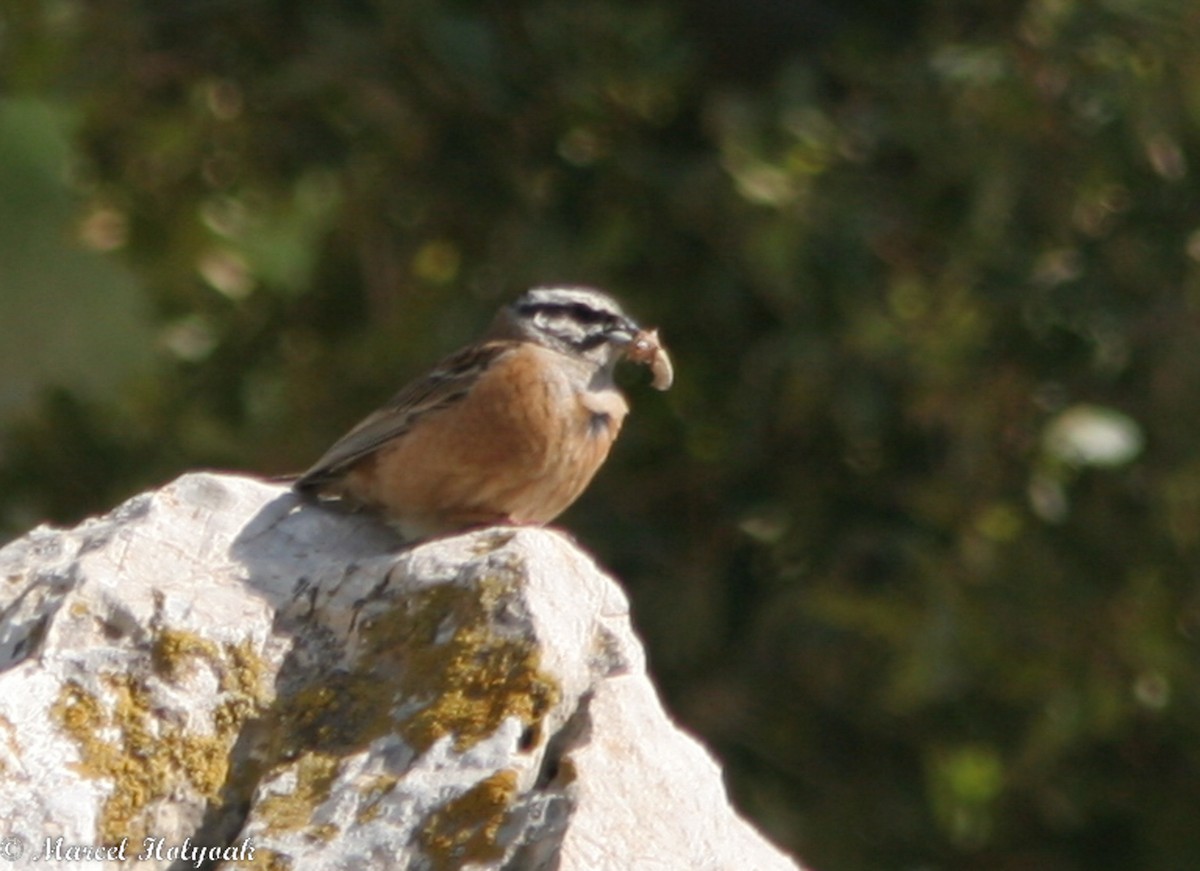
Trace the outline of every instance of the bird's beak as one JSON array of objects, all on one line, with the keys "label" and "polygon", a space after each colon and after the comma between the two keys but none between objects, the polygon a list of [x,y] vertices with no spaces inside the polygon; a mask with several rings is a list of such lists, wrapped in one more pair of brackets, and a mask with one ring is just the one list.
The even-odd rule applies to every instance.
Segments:
[{"label": "bird's beak", "polygon": [[615,344],[625,346],[629,345],[641,333],[641,329],[633,322],[629,320],[625,320],[620,323],[608,328],[605,332],[606,338]]}]

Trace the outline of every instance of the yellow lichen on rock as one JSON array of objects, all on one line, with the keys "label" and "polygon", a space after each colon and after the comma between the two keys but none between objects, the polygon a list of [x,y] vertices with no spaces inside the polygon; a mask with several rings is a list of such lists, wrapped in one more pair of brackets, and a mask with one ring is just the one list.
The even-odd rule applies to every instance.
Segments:
[{"label": "yellow lichen on rock", "polygon": [[174,629],[164,629],[155,634],[151,647],[151,663],[156,673],[175,684],[184,679],[188,669],[196,667],[198,659],[212,663],[219,659],[219,648],[215,642],[191,632]]},{"label": "yellow lichen on rock", "polygon": [[357,823],[364,824],[378,818],[381,812],[381,804],[384,799],[393,792],[399,782],[399,778],[394,775],[375,775],[359,786],[358,791],[361,798],[361,802],[355,818]]},{"label": "yellow lichen on rock", "polygon": [[495,731],[506,717],[516,717],[537,736],[543,718],[560,696],[555,679],[541,670],[536,642],[518,634],[508,635],[496,628],[510,586],[504,577],[488,577],[473,585],[441,584],[407,596],[392,607],[367,618],[361,631],[362,644],[352,665],[311,676],[306,683],[278,701],[274,709],[275,758],[289,761],[308,749],[343,756],[362,749],[378,737],[399,733],[417,754],[425,753],[439,737],[453,735],[455,749],[462,753]]},{"label": "yellow lichen on rock", "polygon": [[499,574],[481,578],[472,586],[441,584],[399,603],[394,610],[373,619],[363,632],[372,658],[396,663],[403,698],[419,701],[422,707],[398,724],[400,733],[419,754],[445,735],[453,735],[456,750],[462,752],[496,731],[505,718],[515,716],[533,732],[536,745],[543,717],[558,700],[560,691],[554,679],[540,669],[540,657],[535,642],[524,636],[508,635],[495,628],[507,594],[511,589],[511,579]]},{"label": "yellow lichen on rock", "polygon": [[[339,760],[325,754],[310,752],[304,754],[291,765],[296,782],[289,792],[267,794],[258,804],[256,811],[258,815],[266,824],[268,831],[274,833],[309,827],[313,810],[327,798],[337,774]],[[314,836],[319,836],[314,829]]]},{"label": "yellow lichen on rock", "polygon": [[[259,801],[253,812],[272,834],[300,830],[316,838],[322,835],[312,820],[314,811],[329,797],[341,760],[362,751],[379,738],[398,734],[417,756],[426,753],[439,738],[451,736],[456,752],[464,752],[497,731],[506,718],[516,717],[537,743],[543,719],[561,693],[554,679],[540,669],[537,643],[524,634],[503,631],[504,611],[515,606],[516,575],[502,570],[466,584],[446,582],[413,592],[362,620],[358,645],[348,664],[314,671],[277,700],[264,717],[267,733],[265,782],[277,778],[295,781],[285,793],[271,793]],[[367,823],[380,813],[380,803],[399,783],[396,775],[380,774],[363,784],[357,822]],[[487,795],[498,796],[504,791],[492,789]]]},{"label": "yellow lichen on rock", "polygon": [[274,850],[260,847],[256,849],[253,857],[244,862],[240,862],[236,864],[237,871],[291,871],[296,866],[292,859]]},{"label": "yellow lichen on rock", "polygon": [[518,783],[516,772],[506,768],[484,779],[428,816],[420,829],[419,840],[436,871],[451,871],[470,863],[479,863],[496,860],[504,856],[504,847],[497,842],[498,832],[506,820]]},{"label": "yellow lichen on rock", "polygon": [[209,640],[174,630],[157,635],[151,645],[151,667],[156,674],[174,683],[185,676],[188,661],[198,657],[207,661],[220,675],[233,663],[243,671],[228,697],[215,707],[210,731],[191,731],[183,726],[183,716],[167,717],[152,696],[148,675],[139,677],[127,672],[98,675],[99,692],[90,691],[74,680],[63,684],[51,714],[76,744],[80,758],[75,768],[89,777],[111,781],[112,786],[101,815],[97,835],[103,842],[117,842],[126,836],[135,841],[150,833],[141,813],[155,800],[169,798],[177,789],[189,787],[208,801],[217,800],[228,771],[228,754],[244,720],[262,707],[264,665],[247,661],[244,650],[235,657]]}]

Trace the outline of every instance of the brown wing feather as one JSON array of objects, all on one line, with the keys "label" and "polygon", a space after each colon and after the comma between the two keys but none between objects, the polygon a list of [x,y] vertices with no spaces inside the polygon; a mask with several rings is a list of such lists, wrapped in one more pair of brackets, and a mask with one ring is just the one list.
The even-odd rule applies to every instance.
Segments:
[{"label": "brown wing feather", "polygon": [[421,418],[458,402],[469,393],[481,373],[518,345],[513,341],[495,341],[466,347],[446,358],[424,377],[409,383],[377,410],[364,419],[332,445],[320,459],[296,481],[295,488],[303,490],[312,489],[335,480],[351,466],[393,439],[402,436]]}]

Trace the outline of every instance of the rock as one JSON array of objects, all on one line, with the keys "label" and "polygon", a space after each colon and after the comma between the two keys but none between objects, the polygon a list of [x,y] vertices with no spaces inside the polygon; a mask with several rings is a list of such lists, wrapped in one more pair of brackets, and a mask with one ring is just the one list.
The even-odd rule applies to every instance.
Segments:
[{"label": "rock", "polygon": [[39,528],[0,551],[0,821],[0,860],[41,857],[45,867],[183,869],[205,862],[224,868],[599,869],[797,869],[730,809],[716,764],[669,721],[648,678],[622,590],[560,532],[498,527],[406,548],[376,520],[302,503],[283,486],[228,475],[190,474],[69,531]]}]

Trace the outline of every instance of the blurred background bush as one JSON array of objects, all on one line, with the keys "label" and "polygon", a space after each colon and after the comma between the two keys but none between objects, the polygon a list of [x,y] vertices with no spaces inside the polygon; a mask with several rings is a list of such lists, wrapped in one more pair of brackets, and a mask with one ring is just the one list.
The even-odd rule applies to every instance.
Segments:
[{"label": "blurred background bush", "polygon": [[720,754],[737,804],[780,844],[817,869],[1182,869],[1200,864],[1200,593],[1196,587],[1200,538],[1200,197],[1200,11],[1184,0],[963,0],[957,3],[808,0],[508,0],[283,0],[87,3],[82,0],[3,0],[0,11],[0,525],[9,537],[42,520],[68,524],[195,466],[275,473],[303,468],[345,428],[437,357],[474,336],[500,303],[535,282],[589,282],[613,289],[646,324],[659,325],[678,362],[678,387],[662,397],[629,372],[634,414],[609,466],[564,523],[628,584],[657,678],[675,714]]}]

